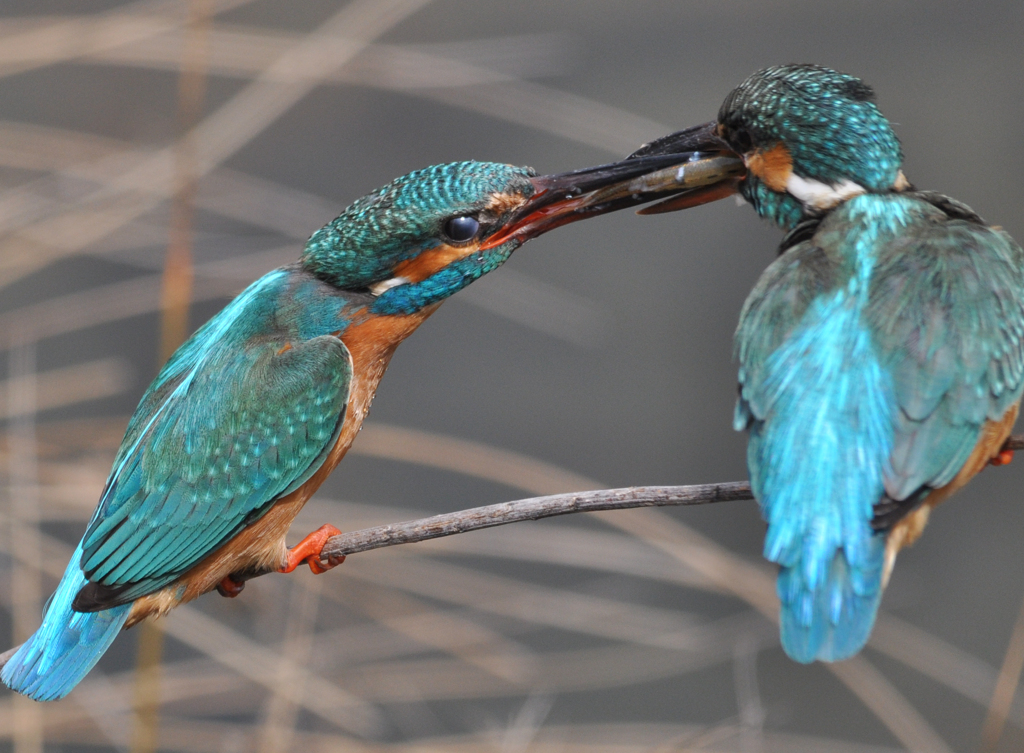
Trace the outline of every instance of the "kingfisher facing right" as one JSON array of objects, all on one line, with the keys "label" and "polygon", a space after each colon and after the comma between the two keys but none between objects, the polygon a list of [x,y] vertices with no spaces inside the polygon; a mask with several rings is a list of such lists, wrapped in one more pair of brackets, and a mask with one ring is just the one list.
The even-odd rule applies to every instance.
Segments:
[{"label": "kingfisher facing right", "polygon": [[632,156],[715,150],[742,156],[747,172],[676,196],[644,212],[679,210],[738,192],[763,217],[787,230],[778,259],[767,268],[744,304],[735,338],[740,380],[734,427],[749,432],[748,463],[752,487],[768,525],[763,555],[779,565],[777,589],[781,604],[781,640],[788,655],[801,662],[851,657],[866,643],[898,551],[919,537],[932,509],[989,464],[1010,462],[1004,444],[1016,420],[1024,384],[1024,252],[1004,231],[987,225],[972,209],[943,195],[913,189],[901,170],[902,150],[892,127],[873,102],[873,91],[857,78],[815,65],[788,65],[756,72],[726,97],[716,121],[667,136],[643,147]]},{"label": "kingfisher facing right", "polygon": [[742,164],[734,157],[673,154],[539,177],[531,168],[471,161],[438,165],[408,174],[359,199],[309,238],[299,261],[263,275],[192,336],[169,360],[142,398],[131,420],[93,517],[44,613],[42,625],[22,646],[0,655],[2,683],[36,700],[55,700],[69,693],[109,647],[119,631],[215,589],[227,597],[239,594],[247,577],[269,572],[291,572],[304,561],[318,574],[341,561],[322,558],[325,541],[338,530],[326,525],[289,550],[284,539],[293,518],[344,456],[355,439],[395,349],[450,296],[503,264],[521,244],[556,227],[679,191],[679,184],[702,185]]}]

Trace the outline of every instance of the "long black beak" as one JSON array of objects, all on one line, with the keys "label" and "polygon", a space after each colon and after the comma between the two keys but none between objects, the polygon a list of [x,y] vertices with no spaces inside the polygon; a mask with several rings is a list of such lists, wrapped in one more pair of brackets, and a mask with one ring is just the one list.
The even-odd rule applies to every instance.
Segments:
[{"label": "long black beak", "polygon": [[645,144],[632,153],[627,159],[634,159],[652,156],[696,152],[725,152],[732,153],[730,146],[717,135],[717,124],[715,120],[710,122],[678,131]]},{"label": "long black beak", "polygon": [[523,242],[562,225],[671,196],[676,196],[711,185],[720,185],[744,171],[742,160],[730,152],[725,153],[719,144],[710,151],[688,150],[681,153],[673,151],[632,156],[623,161],[566,173],[531,178],[536,191],[499,230],[484,241],[480,249],[493,248],[514,238]]},{"label": "long black beak", "polygon": [[[656,156],[695,152],[706,153],[717,152],[722,159],[731,158],[742,161],[726,142],[717,135],[717,123],[712,121],[667,135],[642,146],[626,159],[644,159]],[[741,169],[721,176],[720,180],[707,182],[702,185],[689,187],[658,203],[640,210],[639,214],[653,214],[676,211],[711,202],[737,193],[739,184],[745,176],[745,169]]]}]

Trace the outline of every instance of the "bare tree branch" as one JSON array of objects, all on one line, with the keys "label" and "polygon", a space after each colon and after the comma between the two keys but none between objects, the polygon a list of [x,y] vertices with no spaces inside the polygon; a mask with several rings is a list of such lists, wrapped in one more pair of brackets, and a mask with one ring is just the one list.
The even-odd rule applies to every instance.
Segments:
[{"label": "bare tree branch", "polygon": [[[647,486],[574,492],[530,498],[458,511],[401,523],[378,526],[340,534],[327,540],[321,552],[322,562],[336,561],[348,555],[396,545],[412,543],[513,523],[577,513],[650,507],[702,505],[730,501],[754,500],[749,481],[682,486]],[[1008,437],[1001,450],[1024,450],[1024,434]],[[271,571],[233,573],[231,578],[240,584]]]},{"label": "bare tree branch", "polygon": [[[651,486],[576,492],[531,498],[464,510],[397,524],[379,526],[341,534],[328,540],[322,552],[324,558],[334,558],[385,547],[422,541],[512,523],[576,513],[649,507],[699,505],[738,500],[753,500],[749,481],[685,486]],[[1002,450],[1024,450],[1024,434],[1009,437]]]},{"label": "bare tree branch", "polygon": [[464,510],[408,522],[374,527],[335,536],[328,540],[322,552],[324,558],[341,556],[401,544],[412,543],[455,534],[518,522],[575,513],[657,506],[700,505],[735,500],[753,500],[750,484],[746,481],[686,486],[652,486],[577,492],[531,498]]}]

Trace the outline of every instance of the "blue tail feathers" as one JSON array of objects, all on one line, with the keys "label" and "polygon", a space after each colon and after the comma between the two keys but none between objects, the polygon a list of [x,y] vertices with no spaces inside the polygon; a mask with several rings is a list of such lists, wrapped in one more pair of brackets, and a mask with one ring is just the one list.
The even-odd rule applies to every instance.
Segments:
[{"label": "blue tail feathers", "polygon": [[786,652],[797,661],[838,660],[854,655],[868,639],[881,598],[886,536],[872,531],[873,508],[885,492],[884,477],[892,450],[896,409],[891,378],[874,354],[872,336],[860,320],[867,281],[855,277],[850,285],[816,301],[787,340],[769,356],[759,370],[743,384],[736,424],[749,430],[748,461],[752,486],[768,525],[763,555],[780,566],[777,588],[781,603],[781,639]]},{"label": "blue tail feathers", "polygon": [[82,550],[78,546],[44,614],[42,625],[15,653],[0,672],[0,678],[9,688],[39,701],[54,700],[64,697],[81,681],[108,648],[122,628],[133,605],[127,604],[99,612],[83,613],[74,611],[71,607],[74,597],[87,582],[79,566]]},{"label": "blue tail feathers", "polygon": [[852,568],[843,549],[836,551],[821,582],[816,585],[809,583],[804,563],[780,567],[777,589],[781,604],[780,624],[782,645],[787,654],[796,661],[809,663],[815,660],[838,661],[851,657],[865,645],[871,633],[882,595],[882,575],[885,551],[885,535],[877,534],[872,537],[868,553],[859,558],[858,567]]}]

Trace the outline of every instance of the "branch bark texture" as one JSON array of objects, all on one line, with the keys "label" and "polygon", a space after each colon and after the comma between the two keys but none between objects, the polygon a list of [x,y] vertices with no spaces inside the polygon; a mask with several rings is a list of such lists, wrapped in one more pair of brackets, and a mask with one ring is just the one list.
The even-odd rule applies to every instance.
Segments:
[{"label": "branch bark texture", "polygon": [[352,554],[395,545],[410,543],[512,523],[576,513],[648,507],[699,505],[728,501],[754,499],[749,483],[744,481],[702,485],[633,487],[561,494],[531,498],[464,510],[408,522],[374,527],[334,536],[327,541],[322,551],[323,558]]},{"label": "branch bark texture", "polygon": [[[650,507],[700,505],[721,502],[753,499],[749,481],[683,486],[644,486],[569,493],[531,498],[464,510],[402,523],[379,526],[346,533],[329,538],[322,551],[323,558],[336,557],[402,544],[411,543],[513,523],[577,513]],[[1024,434],[1010,437],[1003,446],[1003,450],[1024,450]]]}]

